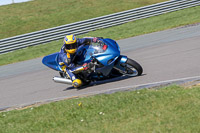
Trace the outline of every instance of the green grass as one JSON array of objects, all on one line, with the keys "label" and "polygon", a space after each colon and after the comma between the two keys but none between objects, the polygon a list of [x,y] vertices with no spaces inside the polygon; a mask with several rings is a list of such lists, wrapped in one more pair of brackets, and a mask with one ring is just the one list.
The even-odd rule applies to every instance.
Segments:
[{"label": "green grass", "polygon": [[[127,23],[119,26],[115,26],[110,28],[98,30],[90,33],[79,36],[79,37],[88,36],[101,36],[107,38],[111,38],[116,40],[135,36],[148,33],[159,31],[172,28],[189,24],[192,24],[200,22],[200,6],[190,8],[170,13],[165,14],[158,16],[153,17],[139,20],[132,22]],[[59,51],[61,46],[62,46],[63,41],[61,40],[59,41],[55,41],[47,44],[31,47],[25,49],[19,50],[6,54],[0,55],[0,65],[3,65],[20,61],[22,61],[35,58],[37,57],[41,57],[49,54],[55,52]]]},{"label": "green grass", "polygon": [[[90,133],[107,132],[119,133],[126,132],[172,132],[176,133],[189,132],[200,132],[200,122],[199,124],[200,116],[200,87],[186,88],[175,86],[170,86],[158,90],[152,89],[145,89],[136,91],[124,92],[119,92],[112,94],[107,94],[93,96],[82,98],[65,100],[35,107],[28,108],[23,110],[16,110],[0,113],[0,132],[4,133],[19,132],[58,132],[92,132]],[[81,106],[77,105],[81,103]]]},{"label": "green grass", "polygon": [[130,9],[139,7],[156,3],[161,2],[167,0],[109,0],[35,0],[29,2],[13,4],[11,5],[0,6],[0,14],[1,12],[0,21],[0,39],[9,37],[22,34],[40,30],[58,26],[70,23],[88,19],[109,14]]},{"label": "green grass", "polygon": [[192,24],[200,22],[200,6],[195,7],[174,12],[168,13],[161,15],[139,20],[118,26],[101,30],[97,30],[97,31],[86,34],[84,36],[90,35],[91,36],[104,36],[109,38],[120,39],[136,36],[148,33],[155,32],[163,30],[181,26],[185,25]]}]

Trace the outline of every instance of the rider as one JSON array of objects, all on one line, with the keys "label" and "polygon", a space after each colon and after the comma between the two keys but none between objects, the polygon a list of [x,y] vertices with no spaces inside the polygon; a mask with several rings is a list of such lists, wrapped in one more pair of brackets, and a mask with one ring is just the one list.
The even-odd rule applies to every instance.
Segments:
[{"label": "rider", "polygon": [[76,36],[72,34],[68,35],[66,35],[64,39],[64,43],[59,53],[59,65],[61,65],[62,71],[66,73],[68,77],[72,80],[72,85],[75,87],[80,87],[82,85],[82,81],[76,77],[76,75],[70,71],[73,69],[73,71],[81,71],[89,69],[92,67],[93,67],[90,63],[86,63],[82,65],[84,66],[75,67],[73,63],[75,55],[76,55],[76,51],[78,47],[84,44],[90,44],[92,42],[97,42],[98,38],[97,37],[85,38],[76,38]]}]

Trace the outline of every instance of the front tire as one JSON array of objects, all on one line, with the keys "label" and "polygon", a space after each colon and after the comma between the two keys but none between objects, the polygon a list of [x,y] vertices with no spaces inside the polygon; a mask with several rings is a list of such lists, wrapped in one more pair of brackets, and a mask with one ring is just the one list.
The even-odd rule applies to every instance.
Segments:
[{"label": "front tire", "polygon": [[125,69],[126,70],[121,73],[128,76],[140,76],[142,74],[143,70],[143,69],[140,64],[133,60],[129,58],[128,58],[126,62],[126,63],[123,64],[123,66]]}]

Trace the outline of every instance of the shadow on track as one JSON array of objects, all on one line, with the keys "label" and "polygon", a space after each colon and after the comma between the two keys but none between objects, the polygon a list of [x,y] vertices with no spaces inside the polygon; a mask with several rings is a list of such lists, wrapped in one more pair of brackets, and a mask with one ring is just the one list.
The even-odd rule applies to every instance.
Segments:
[{"label": "shadow on track", "polygon": [[[95,86],[108,83],[115,82],[127,79],[132,78],[141,77],[139,76],[132,77],[128,76],[119,76],[121,77],[117,77],[103,80],[91,82],[89,85],[85,85],[79,88],[76,90],[80,90],[94,86]],[[70,89],[75,89],[77,88],[75,88],[72,86],[69,87],[63,90],[63,91],[72,90]],[[145,74],[140,75],[143,76],[147,74]]]}]

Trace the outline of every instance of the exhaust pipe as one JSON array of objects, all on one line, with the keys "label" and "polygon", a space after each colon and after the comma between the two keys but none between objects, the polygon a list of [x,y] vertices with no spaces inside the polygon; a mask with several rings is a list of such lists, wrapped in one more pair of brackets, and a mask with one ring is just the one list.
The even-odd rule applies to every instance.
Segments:
[{"label": "exhaust pipe", "polygon": [[72,85],[72,81],[69,79],[64,78],[60,77],[53,77],[53,80],[58,83],[63,83],[67,84]]}]

